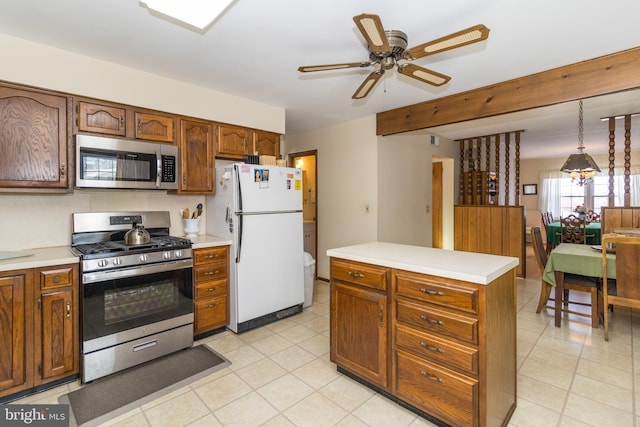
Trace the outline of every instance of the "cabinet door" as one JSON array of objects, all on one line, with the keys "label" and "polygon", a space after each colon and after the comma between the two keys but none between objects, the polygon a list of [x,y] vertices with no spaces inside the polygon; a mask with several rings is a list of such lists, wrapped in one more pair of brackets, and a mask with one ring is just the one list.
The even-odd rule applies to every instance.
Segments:
[{"label": "cabinet door", "polygon": [[275,133],[268,132],[262,131],[253,131],[253,150],[258,152],[259,155],[269,155],[277,157],[279,156],[280,135]]},{"label": "cabinet door", "polygon": [[42,293],[38,302],[39,320],[37,325],[39,342],[38,353],[40,360],[38,370],[42,380],[57,376],[72,374],[74,370],[76,346],[74,344],[74,323],[75,317],[73,288],[67,288],[52,292]]},{"label": "cabinet door", "polygon": [[25,286],[25,275],[11,275],[6,277],[0,277],[0,324],[0,396],[12,393],[28,386],[27,381],[27,373],[25,364],[26,356],[26,335]]},{"label": "cabinet door", "polygon": [[213,139],[213,127],[210,123],[188,120],[181,120],[180,155],[181,169],[182,177],[180,185],[180,192],[185,193],[213,194],[215,191],[214,179],[215,175],[215,165]]},{"label": "cabinet door", "polygon": [[171,116],[139,112],[135,112],[135,138],[138,139],[164,142],[175,143],[175,118]]},{"label": "cabinet door", "polygon": [[69,179],[68,148],[67,101],[66,97],[32,91],[0,86],[0,128],[2,132],[0,147],[0,187],[32,189],[68,189]]},{"label": "cabinet door", "polygon": [[241,158],[246,154],[251,154],[251,141],[248,139],[250,131],[245,128],[229,125],[221,125],[218,126],[217,149],[217,155],[222,157]]},{"label": "cabinet door", "polygon": [[374,384],[384,388],[388,388],[388,315],[387,296],[383,293],[337,282],[333,282],[331,288],[331,361],[343,367],[349,371]]},{"label": "cabinet door", "polygon": [[116,107],[84,102],[79,102],[77,108],[77,125],[79,131],[94,132],[108,135],[121,136],[126,136],[126,131],[125,123],[126,111],[124,108]]}]

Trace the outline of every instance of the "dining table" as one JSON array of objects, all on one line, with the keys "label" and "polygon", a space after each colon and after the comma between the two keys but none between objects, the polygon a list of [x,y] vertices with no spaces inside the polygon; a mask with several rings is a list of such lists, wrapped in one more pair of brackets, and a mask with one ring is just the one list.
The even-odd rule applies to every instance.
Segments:
[{"label": "dining table", "polygon": [[[554,304],[555,326],[560,328],[561,320],[564,278],[564,274],[568,273],[597,278],[602,278],[603,274],[602,265],[602,248],[596,245],[561,243],[550,252],[542,277],[544,281],[555,287],[555,299]],[[615,253],[607,253],[607,279],[615,279],[616,275],[615,258]],[[593,310],[598,308],[591,307]]]},{"label": "dining table", "polygon": [[[601,242],[601,235],[602,231],[600,222],[591,222],[586,225],[586,235],[594,237],[589,237],[587,242],[588,244],[599,245]],[[560,245],[561,221],[555,221],[548,224],[546,228],[547,242],[550,242],[554,246]]]}]

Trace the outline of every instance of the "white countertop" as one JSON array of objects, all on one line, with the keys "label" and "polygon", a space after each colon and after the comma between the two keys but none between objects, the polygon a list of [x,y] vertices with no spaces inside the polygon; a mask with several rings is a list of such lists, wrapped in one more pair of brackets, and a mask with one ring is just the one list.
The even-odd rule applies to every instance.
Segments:
[{"label": "white countertop", "polygon": [[327,250],[327,256],[377,265],[436,276],[481,284],[488,284],[505,273],[516,267],[519,263],[518,258],[468,252],[445,250],[425,247],[379,242],[372,242]]},{"label": "white countertop", "polygon": [[72,253],[69,246],[61,246],[57,247],[41,248],[16,251],[16,253],[25,254],[29,254],[26,256],[0,260],[0,272],[4,271],[42,267],[56,265],[75,263],[79,263],[79,258]]},{"label": "white countertop", "polygon": [[191,239],[192,243],[192,248],[195,249],[210,247],[219,246],[231,245],[232,240],[212,235],[199,235]]}]

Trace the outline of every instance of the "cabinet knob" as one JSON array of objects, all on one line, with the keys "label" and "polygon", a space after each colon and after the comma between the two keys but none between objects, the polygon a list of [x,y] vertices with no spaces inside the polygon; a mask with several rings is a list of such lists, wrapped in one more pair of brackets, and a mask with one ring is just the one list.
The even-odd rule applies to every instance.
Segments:
[{"label": "cabinet knob", "polygon": [[382,327],[384,326],[383,316],[383,312],[384,308],[382,305],[379,305],[378,314],[379,322],[379,326]]},{"label": "cabinet knob", "polygon": [[64,163],[60,165],[60,172],[61,176],[63,176],[64,177],[66,173],[66,167]]},{"label": "cabinet knob", "polygon": [[56,284],[60,283],[61,279],[59,275],[56,275],[53,280]]},{"label": "cabinet knob", "polygon": [[71,303],[68,299],[66,302],[66,318],[69,319],[71,318]]}]

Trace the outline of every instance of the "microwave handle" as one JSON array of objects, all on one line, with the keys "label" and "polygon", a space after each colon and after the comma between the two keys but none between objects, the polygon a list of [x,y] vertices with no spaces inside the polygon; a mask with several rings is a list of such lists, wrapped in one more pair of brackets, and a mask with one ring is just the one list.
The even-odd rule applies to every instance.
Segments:
[{"label": "microwave handle", "polygon": [[156,188],[160,188],[161,184],[162,174],[162,156],[160,153],[156,153],[157,166],[156,175]]}]

